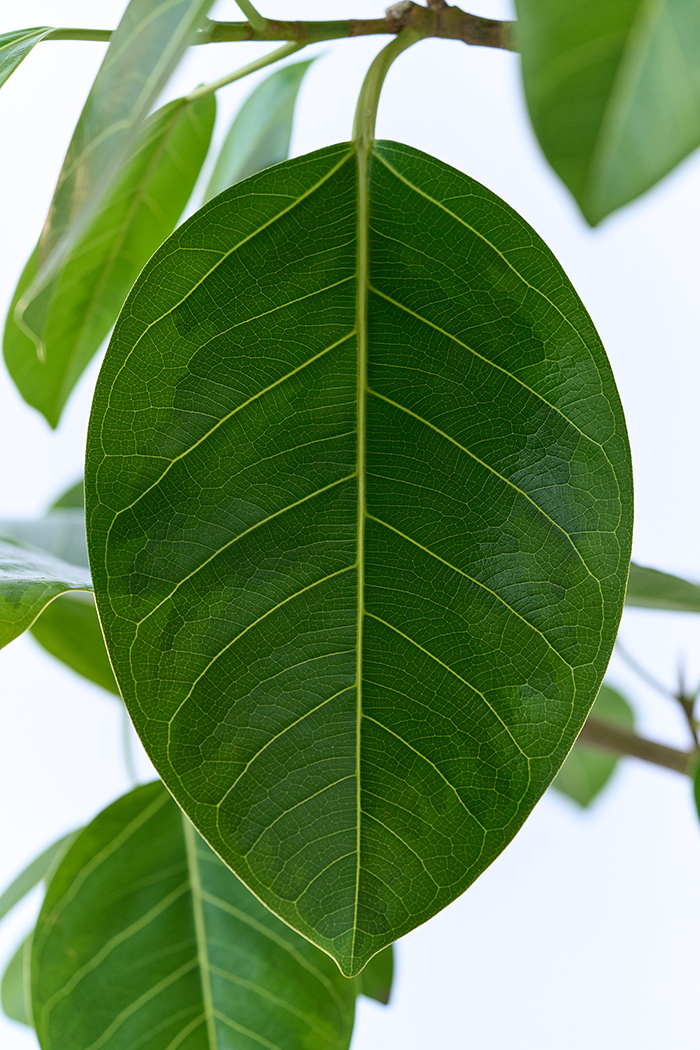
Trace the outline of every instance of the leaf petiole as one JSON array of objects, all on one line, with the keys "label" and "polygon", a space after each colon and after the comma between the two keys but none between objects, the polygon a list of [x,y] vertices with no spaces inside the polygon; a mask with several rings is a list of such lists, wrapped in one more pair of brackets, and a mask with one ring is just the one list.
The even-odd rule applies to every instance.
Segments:
[{"label": "leaf petiole", "polygon": [[262,57],[215,81],[201,85],[195,89],[186,97],[186,101],[190,102],[215,92],[221,88],[261,69],[269,65],[279,61],[302,49],[306,44],[294,43],[288,43]]}]

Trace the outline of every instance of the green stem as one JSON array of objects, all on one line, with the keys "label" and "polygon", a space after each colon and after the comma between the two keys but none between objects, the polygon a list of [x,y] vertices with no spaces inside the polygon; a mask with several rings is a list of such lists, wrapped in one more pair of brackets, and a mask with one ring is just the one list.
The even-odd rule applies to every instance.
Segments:
[{"label": "green stem", "polygon": [[241,11],[245,16],[250,24],[256,32],[261,32],[265,30],[268,21],[261,15],[249,0],[236,0],[237,5]]},{"label": "green stem", "polygon": [[271,64],[281,60],[303,48],[305,44],[289,43],[235,71],[216,81],[207,84],[201,85],[186,96],[186,100],[190,102],[210,94],[227,85]]},{"label": "green stem", "polygon": [[402,29],[400,34],[375,57],[364,79],[356,108],[353,131],[353,138],[360,152],[369,151],[374,140],[377,110],[381,92],[388,70],[396,58],[405,50],[421,39],[421,35],[416,29]]},{"label": "green stem", "polygon": [[[320,21],[286,21],[267,19],[263,28],[257,29],[249,22],[209,22],[206,28],[197,34],[193,42],[199,44],[238,41],[292,41],[305,44],[342,38],[372,35],[398,35],[404,28],[414,28],[423,36],[458,40],[471,45],[515,50],[513,35],[514,23],[484,18],[463,11],[455,6],[437,10],[415,3],[405,2],[388,9],[385,18]],[[43,39],[48,40],[87,40],[109,42],[112,32],[104,30],[68,28],[54,30]]]},{"label": "green stem", "polygon": [[609,751],[621,756],[630,756],[683,774],[692,775],[697,753],[693,751],[687,752],[678,750],[641,737],[630,731],[601,719],[589,716],[579,736],[579,741],[583,744]]}]

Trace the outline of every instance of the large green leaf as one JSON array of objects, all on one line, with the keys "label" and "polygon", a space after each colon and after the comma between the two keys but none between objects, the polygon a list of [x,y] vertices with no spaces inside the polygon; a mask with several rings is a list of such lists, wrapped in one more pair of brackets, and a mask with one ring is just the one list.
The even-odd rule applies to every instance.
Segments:
[{"label": "large green leaf", "polygon": [[47,605],[58,596],[69,591],[91,591],[92,587],[89,570],[64,561],[47,553],[0,539],[0,647],[4,646],[28,629]]},{"label": "large green leaf", "polygon": [[235,118],[223,143],[204,196],[205,202],[237,182],[288,158],[296,99],[304,75],[314,59],[288,65],[268,76],[248,97]]},{"label": "large green leaf", "polygon": [[0,920],[13,908],[46,876],[62,850],[66,849],[77,833],[74,832],[63,837],[51,845],[22,870],[0,896]]},{"label": "large green leaf", "polygon": [[2,86],[35,45],[42,40],[45,36],[53,31],[51,27],[33,27],[0,34],[0,86]]},{"label": "large green leaf", "polygon": [[518,15],[518,46],[522,53],[525,92],[534,127],[546,157],[574,195],[588,221],[593,224],[650,188],[700,143],[700,4],[691,0],[516,0]]},{"label": "large green leaf", "polygon": [[[570,798],[580,806],[585,809],[594,800],[607,784],[615,769],[619,759],[614,754],[577,742],[554,779],[552,787]],[[634,729],[634,714],[628,702],[615,690],[604,684],[601,689],[590,713],[595,717],[630,730]]]},{"label": "large green leaf", "polygon": [[29,970],[31,939],[31,935],[20,944],[10,960],[4,972],[0,985],[0,998],[2,1009],[6,1016],[17,1022],[32,1027],[29,1005]]},{"label": "large green leaf", "polygon": [[11,376],[24,399],[44,414],[49,423],[56,427],[68,396],[112,326],[130,288],[146,261],[173,229],[188,200],[207,152],[215,119],[215,96],[206,96],[192,103],[182,99],[169,103],[148,120],[114,188],[102,204],[57,273],[52,286],[52,299],[43,329],[43,354],[38,356],[35,344],[14,319],[14,309],[35,278],[38,248],[34,250],[17,285],[5,328],[4,355]]},{"label": "large green leaf", "polygon": [[328,957],[288,928],[259,903],[205,845],[159,782],[136,789],[107,808],[80,835],[52,878],[34,936],[32,959],[32,996],[35,1025],[42,1050],[134,1050],[139,1046],[152,1050],[256,1050],[345,1050],[351,1041],[356,983],[344,979]]},{"label": "large green leaf", "polygon": [[89,594],[63,595],[47,606],[31,628],[31,633],[45,650],[79,674],[113,694],[120,695],[111,667],[105,646],[93,598]]},{"label": "large green leaf", "polygon": [[36,274],[16,308],[16,315],[41,348],[44,343],[58,272],[102,203],[141,132],[145,118],[178,63],[211,4],[212,0],[169,0],[154,5],[153,0],[130,0],[119,24],[112,36],[105,57],[91,89],[68,148],[39,244]]},{"label": "large green leaf", "polygon": [[626,596],[626,605],[682,612],[700,612],[700,585],[688,581],[679,577],[651,568],[631,563]]},{"label": "large green leaf", "polygon": [[267,905],[338,960],[344,973],[356,974],[374,953],[442,908],[471,883],[514,836],[569,751],[599,688],[619,622],[628,567],[632,508],[630,460],[624,421],[610,368],[592,324],[557,262],[531,228],[500,199],[463,174],[407,146],[376,142],[368,168],[352,146],[341,145],[268,169],[214,199],[177,231],[147,265],[121,313],[99,380],[89,430],[86,481],[89,547],[100,616],[120,687],[143,742],[166,784],[212,846]]}]

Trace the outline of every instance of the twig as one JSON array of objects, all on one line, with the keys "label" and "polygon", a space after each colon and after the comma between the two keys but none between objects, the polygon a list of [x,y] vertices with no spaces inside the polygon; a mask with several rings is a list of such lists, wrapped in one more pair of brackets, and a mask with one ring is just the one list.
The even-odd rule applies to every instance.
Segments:
[{"label": "twig", "polygon": [[691,775],[697,751],[684,752],[658,743],[639,736],[628,730],[598,718],[589,716],[579,736],[581,742],[621,755],[635,757],[644,761],[687,775]]}]

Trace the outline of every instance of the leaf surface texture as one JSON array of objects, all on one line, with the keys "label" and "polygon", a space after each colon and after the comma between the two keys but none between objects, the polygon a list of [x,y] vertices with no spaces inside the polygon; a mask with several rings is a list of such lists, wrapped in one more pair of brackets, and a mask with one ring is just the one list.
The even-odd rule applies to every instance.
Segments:
[{"label": "leaf surface texture", "polygon": [[445,906],[467,887],[509,842],[551,780],[584,722],[607,665],[622,608],[631,534],[631,471],[624,420],[608,362],[588,316],[555,259],[530,227],[500,199],[463,174],[407,146],[380,141],[363,167],[352,146],[338,145],[256,175],[216,198],[179,229],[149,262],[123,309],[99,379],[88,439],[86,482],[89,549],[100,615],[118,682],[144,744],[166,784],[216,851],[270,908],[336,958],[344,973],[355,974],[380,949]]}]

